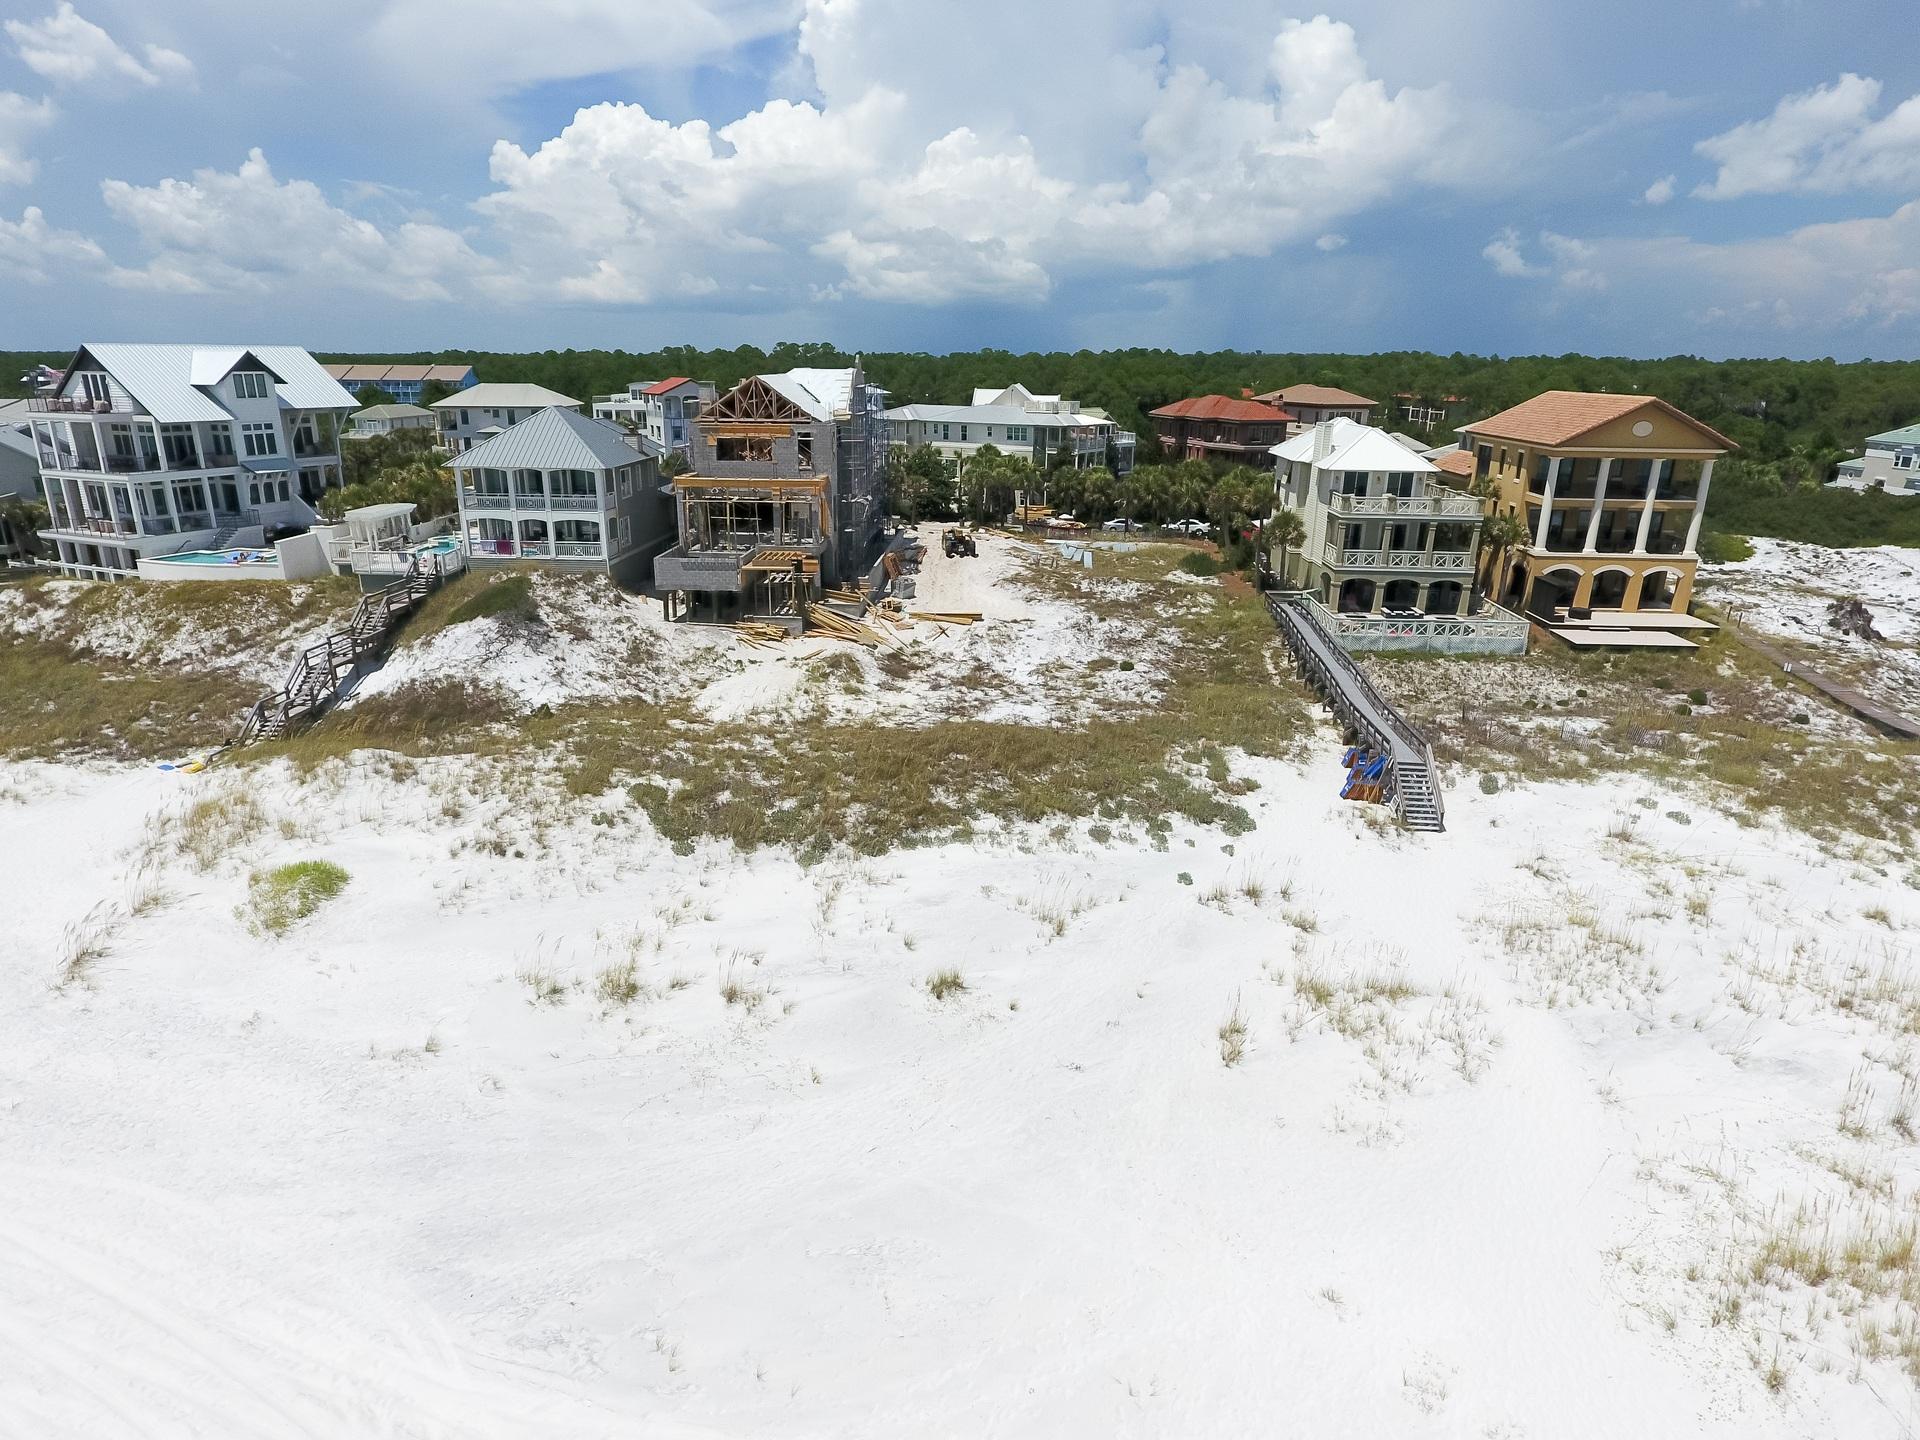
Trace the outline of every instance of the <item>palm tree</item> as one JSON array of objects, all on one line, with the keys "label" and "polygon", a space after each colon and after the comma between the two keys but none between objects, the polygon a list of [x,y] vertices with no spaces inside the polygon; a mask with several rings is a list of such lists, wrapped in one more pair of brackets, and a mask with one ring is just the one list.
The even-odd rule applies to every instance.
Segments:
[{"label": "palm tree", "polygon": [[1495,513],[1484,522],[1480,534],[1481,556],[1476,563],[1477,567],[1489,557],[1494,561],[1482,574],[1482,595],[1487,596],[1494,587],[1493,580],[1504,568],[1505,558],[1512,549],[1526,540],[1528,531],[1517,515],[1509,512]]},{"label": "palm tree", "polygon": [[1281,588],[1292,588],[1288,574],[1288,563],[1291,551],[1306,541],[1306,528],[1299,513],[1290,509],[1282,508],[1275,511],[1269,520],[1265,532],[1265,542],[1269,547],[1276,546],[1280,549],[1279,581]]}]

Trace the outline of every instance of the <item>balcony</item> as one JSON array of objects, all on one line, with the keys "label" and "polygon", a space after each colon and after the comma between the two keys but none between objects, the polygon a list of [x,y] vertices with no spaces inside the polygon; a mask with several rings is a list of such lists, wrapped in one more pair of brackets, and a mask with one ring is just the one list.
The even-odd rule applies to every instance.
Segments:
[{"label": "balcony", "polygon": [[1477,519],[1482,515],[1481,503],[1477,498],[1439,488],[1422,495],[1403,497],[1391,495],[1369,496],[1337,494],[1330,498],[1329,507],[1335,514],[1354,517],[1383,516]]},{"label": "balcony", "polygon": [[599,541],[583,542],[555,541],[552,548],[555,558],[591,558],[600,559],[605,557],[604,545]]},{"label": "balcony", "polygon": [[1375,549],[1347,549],[1330,540],[1324,546],[1323,556],[1325,563],[1335,568],[1396,571],[1423,571],[1441,573],[1466,573],[1472,571],[1475,552],[1470,550],[1424,552],[1419,550]]},{"label": "balcony", "polygon": [[481,492],[469,490],[461,492],[461,504],[469,510],[494,511],[510,510],[513,506],[512,497],[503,493]]},{"label": "balcony", "polygon": [[82,397],[47,396],[31,398],[28,402],[29,413],[76,415],[117,414],[141,414],[130,400],[113,399],[95,400]]},{"label": "balcony", "polygon": [[[602,508],[600,498],[597,494],[554,494],[547,498],[546,507],[555,510],[582,511],[594,511]],[[537,498],[527,503],[537,507],[540,503]]]}]

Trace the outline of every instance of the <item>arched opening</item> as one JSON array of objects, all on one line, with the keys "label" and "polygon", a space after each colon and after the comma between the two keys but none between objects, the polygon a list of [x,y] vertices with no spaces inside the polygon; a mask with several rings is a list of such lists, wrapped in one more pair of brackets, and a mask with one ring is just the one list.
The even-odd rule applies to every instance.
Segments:
[{"label": "arched opening", "polygon": [[1516,562],[1511,567],[1505,589],[1503,602],[1508,608],[1518,609],[1526,592],[1527,574],[1524,563]]},{"label": "arched opening", "polygon": [[1405,579],[1395,579],[1386,584],[1382,599],[1383,609],[1387,611],[1410,611],[1418,608],[1419,586],[1417,582]]},{"label": "arched opening", "polygon": [[1463,593],[1463,586],[1459,581],[1444,580],[1431,582],[1428,587],[1426,613],[1430,615],[1443,615],[1450,616],[1459,614]]},{"label": "arched opening", "polygon": [[1338,606],[1339,613],[1369,613],[1373,610],[1376,586],[1372,580],[1360,578],[1346,580],[1340,587]]},{"label": "arched opening", "polygon": [[1671,610],[1674,606],[1677,572],[1662,570],[1656,570],[1644,575],[1641,582],[1637,609],[1645,610]]},{"label": "arched opening", "polygon": [[1572,605],[1579,579],[1579,573],[1570,569],[1557,569],[1538,576],[1533,582],[1526,606],[1528,612],[1538,618],[1552,620],[1555,610],[1564,610]]},{"label": "arched opening", "polygon": [[1617,610],[1624,607],[1631,574],[1623,570],[1605,570],[1595,574],[1590,595],[1590,608],[1597,610]]}]

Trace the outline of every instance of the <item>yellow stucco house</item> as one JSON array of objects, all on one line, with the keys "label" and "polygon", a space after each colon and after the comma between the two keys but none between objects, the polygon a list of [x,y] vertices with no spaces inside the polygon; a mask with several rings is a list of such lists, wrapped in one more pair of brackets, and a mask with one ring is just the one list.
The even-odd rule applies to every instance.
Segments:
[{"label": "yellow stucco house", "polygon": [[1523,522],[1526,539],[1501,558],[1489,589],[1496,598],[1577,642],[1598,630],[1656,632],[1663,628],[1684,629],[1697,565],[1697,547],[1715,461],[1737,447],[1727,438],[1655,396],[1551,390],[1491,417],[1459,427],[1471,455],[1474,486],[1489,496],[1489,514],[1510,514]]}]

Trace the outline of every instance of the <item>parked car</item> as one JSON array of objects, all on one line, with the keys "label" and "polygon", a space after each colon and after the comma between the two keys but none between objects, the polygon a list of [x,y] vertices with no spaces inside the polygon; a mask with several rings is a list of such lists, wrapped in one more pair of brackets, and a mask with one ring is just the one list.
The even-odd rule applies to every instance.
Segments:
[{"label": "parked car", "polygon": [[1203,537],[1211,534],[1214,528],[1209,522],[1196,518],[1174,521],[1166,528],[1180,534]]},{"label": "parked car", "polygon": [[1125,533],[1141,530],[1145,528],[1141,522],[1133,521],[1123,518],[1116,518],[1104,522],[1101,528],[1106,531],[1120,532]]}]

